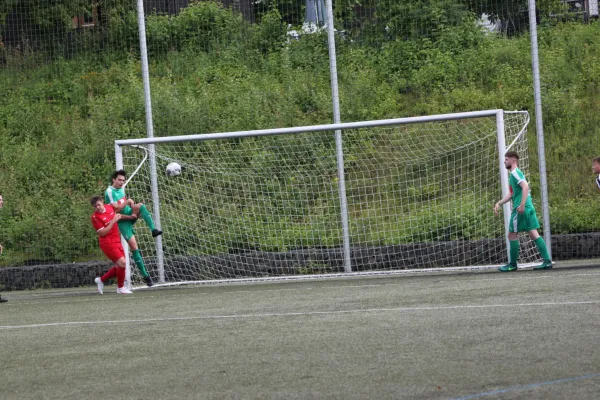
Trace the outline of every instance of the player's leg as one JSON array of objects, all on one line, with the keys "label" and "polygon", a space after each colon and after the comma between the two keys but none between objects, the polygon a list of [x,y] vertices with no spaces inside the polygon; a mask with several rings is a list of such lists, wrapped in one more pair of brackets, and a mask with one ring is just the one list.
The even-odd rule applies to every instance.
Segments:
[{"label": "player's leg", "polygon": [[[116,271],[117,267],[113,266],[104,274],[100,277],[96,277],[94,281],[97,285],[97,290],[99,294],[103,294],[104,284],[106,281],[115,277],[116,277]],[[104,244],[103,246],[101,243],[100,247],[103,252],[111,261],[115,262],[120,256],[120,254],[114,252],[112,246]]]},{"label": "player's leg", "polygon": [[131,294],[132,292],[124,286],[125,279],[126,275],[126,263],[123,249],[121,246],[122,256],[116,263],[117,267],[116,274],[117,272],[117,281],[118,283],[117,294]]},{"label": "player's leg", "polygon": [[547,246],[544,240],[537,232],[537,230],[531,231],[537,234],[537,239],[535,239],[535,243],[538,249],[543,260],[542,264],[538,265],[539,266],[534,267],[534,270],[538,270],[551,269],[553,265]]},{"label": "player's leg", "polygon": [[537,247],[543,260],[542,264],[534,267],[534,270],[552,269],[551,255],[550,255],[545,242],[543,238],[539,235],[538,230],[540,226],[534,207],[526,207],[523,220],[523,229],[527,231],[531,239],[533,240]]},{"label": "player's leg", "polygon": [[510,255],[509,259],[509,263],[497,269],[501,272],[509,272],[518,270],[517,262],[519,254],[520,248],[520,244],[518,238],[518,226],[519,214],[514,210],[510,218],[508,240],[509,238],[509,251]]},{"label": "player's leg", "polygon": [[126,268],[125,253],[121,243],[116,243],[112,248],[111,256],[112,256],[117,260],[112,260],[116,263],[117,290],[117,294],[131,294],[131,291],[125,287]]},{"label": "player's leg", "polygon": [[134,235],[126,239],[131,251],[133,259],[145,282],[149,287],[153,286],[153,282],[145,267],[145,265],[139,249],[137,243],[136,239]]},{"label": "player's leg", "polygon": [[147,225],[151,231],[154,238],[162,234],[161,230],[156,229],[153,219],[150,213],[147,209],[145,205],[141,203],[133,205],[133,213],[140,215]]},{"label": "player's leg", "polygon": [[117,279],[117,293],[122,294],[128,294],[132,292],[124,287],[124,283],[126,274],[126,266],[124,249],[120,243],[114,243],[101,246],[102,250],[109,259],[116,264],[105,274],[100,278],[96,278],[95,280],[98,286],[98,291],[101,295],[103,291],[104,282],[109,279],[116,277]]},{"label": "player's leg", "polygon": [[134,260],[134,262],[147,284],[148,283],[149,275],[146,269],[140,252],[138,246],[135,236],[135,231],[133,228],[133,224],[129,221],[119,221],[119,229],[123,237],[124,237],[128,244]]},{"label": "player's leg", "polygon": [[115,278],[117,275],[116,271],[118,267],[114,266],[113,265],[106,273],[100,277],[96,277],[95,280],[96,285],[97,283],[97,289],[98,293],[103,294],[104,283],[110,279]]},{"label": "player's leg", "polygon": [[0,294],[0,303],[7,302],[8,300],[2,298]]}]

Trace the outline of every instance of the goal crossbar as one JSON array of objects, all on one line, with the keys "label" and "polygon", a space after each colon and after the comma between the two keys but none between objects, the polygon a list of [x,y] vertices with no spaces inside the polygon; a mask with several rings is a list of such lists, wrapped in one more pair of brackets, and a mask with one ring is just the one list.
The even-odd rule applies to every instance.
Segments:
[{"label": "goal crossbar", "polygon": [[115,140],[115,146],[168,143],[185,141],[187,142],[250,137],[305,133],[354,129],[413,124],[420,123],[444,121],[496,116],[500,113],[506,112],[501,109],[433,115],[380,120],[365,121],[345,123],[283,128],[279,128],[245,131],[214,133],[176,136]]}]

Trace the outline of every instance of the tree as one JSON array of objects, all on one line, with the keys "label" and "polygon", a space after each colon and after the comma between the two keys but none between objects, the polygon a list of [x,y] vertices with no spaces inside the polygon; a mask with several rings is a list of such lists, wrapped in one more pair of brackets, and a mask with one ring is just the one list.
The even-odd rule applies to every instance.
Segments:
[{"label": "tree", "polygon": [[335,3],[336,9],[336,17],[344,21],[343,29],[349,32],[354,36],[370,42],[380,43],[387,40],[406,39],[411,39],[427,37],[434,39],[439,35],[443,27],[460,25],[466,17],[471,15],[467,6],[459,0],[341,0]]},{"label": "tree", "polygon": [[[473,11],[479,15],[486,14],[492,22],[500,22],[503,32],[509,36],[513,36],[528,29],[529,23],[528,0],[499,0],[493,1],[471,0],[460,0],[464,3]],[[539,17],[544,18],[552,14],[567,10],[565,2],[561,0],[536,0],[536,10]]]},{"label": "tree", "polygon": [[55,44],[62,42],[65,35],[72,27],[73,17],[84,14],[86,10],[91,12],[92,1],[88,0],[5,0],[0,3],[0,40],[7,46],[25,51],[35,49],[46,49],[51,50],[55,48]]}]

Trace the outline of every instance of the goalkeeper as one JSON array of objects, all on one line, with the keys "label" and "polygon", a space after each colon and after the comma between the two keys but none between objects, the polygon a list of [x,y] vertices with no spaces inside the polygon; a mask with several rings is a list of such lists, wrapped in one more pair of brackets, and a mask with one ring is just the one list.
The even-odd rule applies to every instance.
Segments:
[{"label": "goalkeeper", "polygon": [[161,235],[162,231],[156,228],[152,217],[146,207],[143,203],[136,203],[131,199],[127,199],[125,195],[124,188],[127,176],[125,170],[117,170],[112,175],[112,185],[108,187],[105,193],[105,203],[110,205],[119,213],[127,217],[121,219],[118,223],[119,230],[121,234],[127,242],[131,250],[134,261],[147,285],[152,287],[153,283],[147,271],[140,251],[138,247],[133,226],[140,215],[151,231],[153,238]]},{"label": "goalkeeper", "polygon": [[517,152],[510,151],[505,154],[505,159],[504,163],[507,170],[509,170],[509,177],[510,193],[497,202],[494,207],[494,211],[497,216],[502,205],[512,200],[512,211],[510,219],[508,238],[510,243],[510,259],[508,264],[499,268],[499,272],[505,272],[516,271],[520,244],[518,238],[518,232],[527,232],[530,237],[535,243],[543,259],[543,263],[533,269],[538,270],[551,269],[553,265],[546,245],[544,240],[539,234],[537,230],[540,227],[532,201],[529,186],[522,172],[518,167],[519,156]]}]

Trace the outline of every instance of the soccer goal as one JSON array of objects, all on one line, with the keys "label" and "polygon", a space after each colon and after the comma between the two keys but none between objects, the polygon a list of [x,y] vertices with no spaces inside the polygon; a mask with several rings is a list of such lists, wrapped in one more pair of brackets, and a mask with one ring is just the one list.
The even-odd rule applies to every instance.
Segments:
[{"label": "soccer goal", "polygon": [[[352,274],[379,274],[440,268],[484,268],[504,263],[507,259],[506,235],[511,205],[505,205],[503,218],[494,216],[493,204],[508,192],[508,175],[503,163],[505,151],[519,151],[521,169],[530,177],[526,129],[529,121],[528,112],[487,111],[278,129],[125,140],[115,141],[117,166],[133,174],[125,190],[134,200],[146,203],[164,234],[154,240],[143,225],[138,228],[137,236],[149,271],[156,282],[169,283],[308,278]],[[522,240],[521,263],[533,262],[539,257],[526,236]],[[170,177],[165,167],[174,162],[182,166],[180,175]],[[130,267],[132,279],[136,283],[136,268]]]}]

